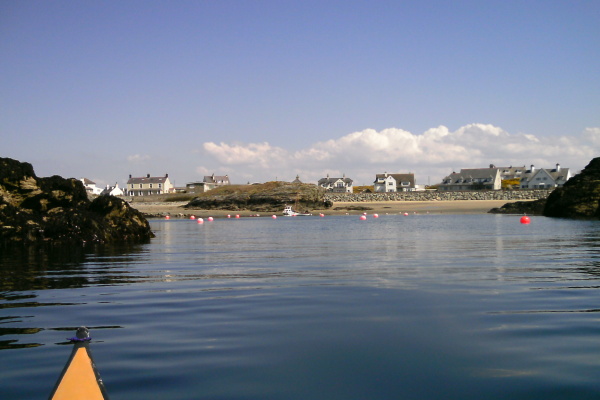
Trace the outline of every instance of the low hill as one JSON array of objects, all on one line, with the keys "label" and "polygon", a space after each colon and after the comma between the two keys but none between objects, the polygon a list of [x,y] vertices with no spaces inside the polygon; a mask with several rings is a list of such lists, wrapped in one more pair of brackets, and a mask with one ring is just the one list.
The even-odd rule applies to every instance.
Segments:
[{"label": "low hill", "polygon": [[291,205],[298,211],[306,212],[315,209],[323,209],[331,207],[332,203],[324,200],[324,190],[313,184],[292,183],[275,181],[254,185],[229,185],[219,187],[205,193],[200,194],[188,203],[185,208],[213,210],[229,210],[233,211],[244,210],[259,212],[281,212],[286,205]]}]

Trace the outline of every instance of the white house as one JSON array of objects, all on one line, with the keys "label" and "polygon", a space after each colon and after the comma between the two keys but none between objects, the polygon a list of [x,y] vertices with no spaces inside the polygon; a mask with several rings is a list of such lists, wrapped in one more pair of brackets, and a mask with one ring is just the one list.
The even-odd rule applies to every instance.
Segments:
[{"label": "white house", "polygon": [[136,178],[129,175],[129,179],[127,182],[127,194],[130,196],[140,196],[162,194],[174,192],[174,187],[171,183],[167,174],[162,177],[151,177],[149,173],[148,176]]},{"label": "white house", "polygon": [[116,182],[114,186],[107,185],[105,189],[101,192],[101,196],[102,195],[123,196],[124,194],[123,190],[120,188]]},{"label": "white house", "polygon": [[415,178],[413,173],[403,174],[391,174],[386,173],[382,174],[376,174],[376,178],[374,182],[374,192],[390,192],[413,191],[415,190]]},{"label": "white house", "polygon": [[442,183],[438,185],[438,191],[458,191],[479,190],[483,189],[490,190],[501,190],[501,176],[500,169],[490,165],[490,168],[472,169],[463,169],[458,173],[454,172],[443,179]]},{"label": "white house", "polygon": [[526,171],[520,182],[520,187],[523,189],[548,189],[563,186],[565,182],[569,180],[572,176],[569,168],[562,168],[560,164],[556,164],[556,168],[552,169],[542,169],[544,168],[536,169],[532,164],[530,169]]},{"label": "white house", "polygon": [[353,180],[345,177],[345,175],[341,178],[330,178],[328,174],[327,177],[323,178],[318,181],[318,186],[324,188],[327,192],[348,193],[353,193]]},{"label": "white house", "polygon": [[220,176],[216,176],[214,173],[210,176],[204,176],[203,180],[204,186],[204,191],[207,191],[213,189],[217,187],[226,185],[230,185],[230,181],[228,175]]},{"label": "white house", "polygon": [[102,191],[102,189],[96,186],[96,183],[86,178],[82,178],[79,180],[83,183],[87,193],[90,194],[96,195],[100,195]]}]

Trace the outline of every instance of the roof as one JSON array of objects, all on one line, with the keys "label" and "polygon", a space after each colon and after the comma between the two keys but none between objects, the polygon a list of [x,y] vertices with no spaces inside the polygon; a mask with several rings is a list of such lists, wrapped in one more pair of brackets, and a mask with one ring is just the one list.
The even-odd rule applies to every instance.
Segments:
[{"label": "roof", "polygon": [[227,182],[229,181],[229,179],[228,175],[222,176],[217,176],[213,174],[214,175],[208,176],[204,176],[203,181],[203,182],[208,183]]},{"label": "roof", "polygon": [[130,178],[127,182],[127,184],[136,184],[155,183],[165,183],[168,178],[168,176],[156,177],[152,177],[146,176],[148,177],[134,177]]},{"label": "roof", "polygon": [[535,169],[532,173],[530,169],[527,174],[523,177],[522,181],[525,182],[530,180],[543,171],[547,174],[556,182],[561,180],[566,181],[570,174],[570,168],[562,168],[546,169],[543,168]]},{"label": "roof", "polygon": [[81,178],[81,180],[84,184],[85,185],[95,185],[95,182],[92,181],[87,178]]},{"label": "roof", "polygon": [[411,185],[414,185],[415,183],[414,173],[394,174],[389,174],[385,173],[383,174],[376,174],[376,181],[382,179],[386,179],[386,178],[391,176],[397,182],[410,182]]},{"label": "roof", "polygon": [[344,177],[342,178],[332,178],[328,177],[326,178],[322,178],[318,181],[318,185],[325,185],[332,184],[340,180],[347,184],[352,184],[353,180],[349,178]]},{"label": "roof", "polygon": [[482,168],[480,169],[461,169],[460,173],[454,172],[447,177],[443,180],[451,179],[455,181],[460,178],[466,179],[470,178],[474,179],[495,178],[499,172],[499,168]]}]

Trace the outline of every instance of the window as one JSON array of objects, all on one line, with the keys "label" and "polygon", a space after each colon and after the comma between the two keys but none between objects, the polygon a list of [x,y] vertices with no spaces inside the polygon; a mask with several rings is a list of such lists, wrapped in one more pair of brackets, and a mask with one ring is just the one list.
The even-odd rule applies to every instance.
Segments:
[{"label": "window", "polygon": [[162,185],[160,182],[158,185],[159,190],[161,187],[162,189]]},{"label": "window", "polygon": [[151,182],[149,185],[150,190],[151,189],[153,188],[153,184]]},{"label": "window", "polygon": [[405,186],[410,186],[410,182],[404,181],[400,183],[402,184],[400,185]]},{"label": "window", "polygon": [[131,189],[135,188],[134,187],[134,184],[131,184]]}]

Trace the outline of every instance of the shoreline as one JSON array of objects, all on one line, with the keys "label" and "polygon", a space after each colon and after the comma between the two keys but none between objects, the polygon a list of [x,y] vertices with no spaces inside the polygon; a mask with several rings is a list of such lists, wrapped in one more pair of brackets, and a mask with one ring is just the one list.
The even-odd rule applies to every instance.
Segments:
[{"label": "shoreline", "polygon": [[[405,213],[414,214],[485,214],[493,208],[500,207],[507,203],[515,202],[518,200],[453,200],[449,201],[394,201],[372,202],[334,202],[333,207],[329,209],[317,209],[310,211],[314,215],[321,213],[328,215],[359,215],[364,213],[371,214],[375,213],[383,215],[388,214],[401,214]],[[160,218],[167,215],[176,218],[188,218],[192,216],[205,218],[211,216],[216,218],[239,215],[243,217],[269,217],[273,215],[281,216],[282,210],[278,212],[258,212],[246,210],[235,211],[229,210],[219,210],[185,209],[184,207],[188,202],[132,202],[128,204],[132,207],[143,213],[149,218]],[[351,207],[367,208],[358,210],[346,209]]]}]

